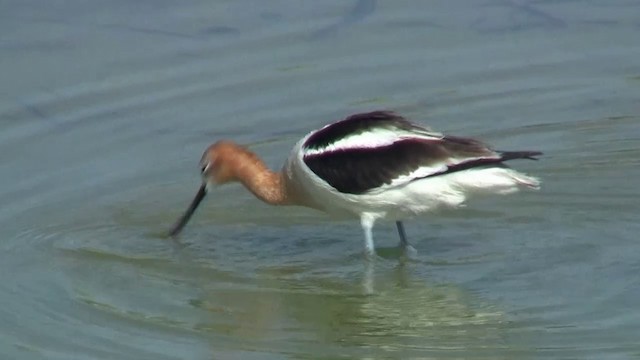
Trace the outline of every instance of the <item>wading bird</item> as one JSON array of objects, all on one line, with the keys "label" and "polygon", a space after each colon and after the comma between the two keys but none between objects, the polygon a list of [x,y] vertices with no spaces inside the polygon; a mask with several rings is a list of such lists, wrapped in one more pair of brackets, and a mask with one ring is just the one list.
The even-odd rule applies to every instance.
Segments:
[{"label": "wading bird", "polygon": [[410,254],[416,252],[407,240],[402,220],[442,208],[449,208],[461,206],[468,195],[476,193],[505,194],[515,192],[521,187],[537,189],[540,183],[537,179],[509,168],[504,162],[515,159],[535,159],[543,153],[536,151],[495,151],[485,144],[475,139],[446,135],[415,124],[390,111],[376,111],[353,115],[308,134],[296,144],[281,171],[273,172],[251,151],[230,141],[219,141],[208,147],[201,158],[200,164],[203,183],[187,210],[170,231],[170,236],[175,236],[183,229],[206,194],[213,186],[231,182],[240,182],[260,200],[273,205],[294,205],[305,206],[336,215],[348,215],[359,218],[364,232],[365,253],[370,256],[374,254],[372,227],[377,219],[395,220],[400,239],[400,246]]}]

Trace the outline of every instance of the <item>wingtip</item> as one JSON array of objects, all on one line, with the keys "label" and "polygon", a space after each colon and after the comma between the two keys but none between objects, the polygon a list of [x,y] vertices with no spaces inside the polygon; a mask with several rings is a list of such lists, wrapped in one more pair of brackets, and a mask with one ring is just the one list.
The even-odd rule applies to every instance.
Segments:
[{"label": "wingtip", "polygon": [[540,159],[538,157],[543,155],[543,152],[537,151],[499,151],[502,158],[502,161],[517,159],[521,159],[538,160]]}]

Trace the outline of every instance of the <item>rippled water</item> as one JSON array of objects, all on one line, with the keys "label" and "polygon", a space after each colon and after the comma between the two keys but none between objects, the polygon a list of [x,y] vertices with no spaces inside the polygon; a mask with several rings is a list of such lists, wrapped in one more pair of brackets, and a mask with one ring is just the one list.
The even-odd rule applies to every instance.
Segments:
[{"label": "rippled water", "polygon": [[[640,204],[640,4],[636,1],[329,1],[169,1],[49,2],[20,0],[0,3],[0,357],[10,359],[333,359],[338,358],[639,359],[640,244],[638,240]],[[224,137],[248,144],[274,168],[280,167],[292,145],[308,131],[354,112],[389,108],[444,132],[479,137],[502,149],[537,149],[546,152],[541,162],[516,162],[515,167],[544,179],[542,191],[474,201],[463,210],[406,222],[408,235],[420,254],[415,262],[399,263],[393,223],[378,223],[374,234],[380,257],[373,265],[362,260],[362,232],[357,222],[333,221],[311,210],[267,207],[236,185],[223,188],[208,199],[177,244],[163,236],[196,191],[199,180],[196,163],[207,144]]]}]

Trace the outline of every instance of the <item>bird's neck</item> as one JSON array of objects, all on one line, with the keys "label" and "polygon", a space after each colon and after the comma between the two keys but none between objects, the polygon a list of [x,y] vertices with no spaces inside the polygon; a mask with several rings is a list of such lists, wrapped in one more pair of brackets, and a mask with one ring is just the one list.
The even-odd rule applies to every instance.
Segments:
[{"label": "bird's neck", "polygon": [[292,205],[292,200],[287,191],[287,187],[284,178],[280,172],[275,172],[269,169],[259,157],[245,148],[239,157],[233,160],[237,161],[234,167],[235,177],[251,192],[259,199],[266,203],[273,205]]}]

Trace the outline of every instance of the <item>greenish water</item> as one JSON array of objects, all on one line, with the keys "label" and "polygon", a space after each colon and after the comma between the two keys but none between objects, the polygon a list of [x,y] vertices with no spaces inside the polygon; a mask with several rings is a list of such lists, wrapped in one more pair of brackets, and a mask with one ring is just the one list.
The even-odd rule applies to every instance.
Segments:
[{"label": "greenish water", "polygon": [[[640,161],[640,4],[634,1],[359,1],[339,2],[182,1],[67,2],[4,1],[0,11],[0,359],[640,359],[640,290],[639,193]],[[199,185],[197,162],[205,146],[223,137],[250,145],[272,168],[279,168],[295,142],[307,132],[354,112],[388,108],[440,131],[478,137],[502,149],[544,150],[542,161],[514,163],[514,167],[542,178],[543,190],[475,201],[462,210],[406,221],[407,234],[420,254],[415,262],[399,263],[394,223],[379,223],[373,231],[380,257],[373,265],[362,260],[362,232],[357,221],[335,221],[309,209],[267,207],[238,186],[223,187],[207,200],[177,243],[162,236],[187,205]]]}]

